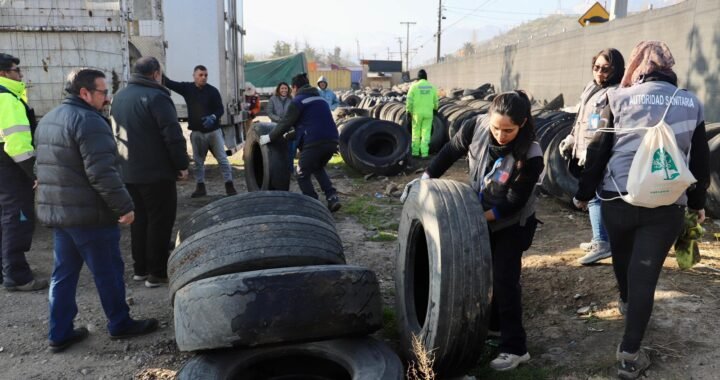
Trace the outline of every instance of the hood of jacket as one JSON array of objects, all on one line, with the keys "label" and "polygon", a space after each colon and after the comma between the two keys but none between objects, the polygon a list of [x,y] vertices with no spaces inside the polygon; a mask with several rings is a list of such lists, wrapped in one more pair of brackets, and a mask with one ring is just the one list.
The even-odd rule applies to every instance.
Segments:
[{"label": "hood of jacket", "polygon": [[169,96],[171,91],[161,84],[150,79],[142,75],[138,74],[133,74],[129,80],[127,84],[135,84],[143,86],[148,87],[159,89],[166,93]]},{"label": "hood of jacket", "polygon": [[0,77],[0,85],[6,88],[10,91],[17,96],[21,97],[23,100],[27,101],[26,96],[26,87],[25,83],[21,81],[17,81],[4,77]]}]

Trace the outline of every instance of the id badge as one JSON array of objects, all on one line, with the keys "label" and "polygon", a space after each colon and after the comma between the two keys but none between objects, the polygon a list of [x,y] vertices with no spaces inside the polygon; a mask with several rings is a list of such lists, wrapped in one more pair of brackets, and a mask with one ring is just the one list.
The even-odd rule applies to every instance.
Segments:
[{"label": "id badge", "polygon": [[588,122],[589,128],[587,129],[598,129],[600,124],[600,115],[596,113],[592,113],[590,117]]}]

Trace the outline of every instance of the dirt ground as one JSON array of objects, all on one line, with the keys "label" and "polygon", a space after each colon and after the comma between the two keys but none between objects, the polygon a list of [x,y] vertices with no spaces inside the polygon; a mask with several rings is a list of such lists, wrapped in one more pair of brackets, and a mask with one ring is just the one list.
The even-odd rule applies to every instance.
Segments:
[{"label": "dirt ground", "polygon": [[[506,374],[494,374],[481,364],[470,373],[482,378],[515,379],[595,379],[614,378],[614,352],[623,332],[623,321],[617,310],[617,292],[610,259],[594,267],[582,267],[575,262],[582,254],[577,244],[590,238],[590,227],[586,214],[577,212],[550,198],[544,197],[539,201],[538,218],[543,221],[531,249],[524,256],[522,281],[524,291],[525,322],[532,361],[519,371]],[[149,289],[131,279],[132,273],[128,229],[124,227],[121,245],[126,264],[127,294],[133,316],[159,318],[162,328],[155,334],[123,341],[110,341],[105,328],[106,321],[91,277],[86,268],[81,274],[77,298],[79,310],[75,325],[88,327],[91,333],[88,339],[57,355],[47,351],[48,310],[47,291],[24,293],[0,292],[0,379],[169,379],[193,354],[178,352],[174,342],[172,315],[166,288]],[[672,254],[668,257],[656,294],[655,308],[644,343],[652,354],[653,364],[646,377],[653,379],[717,379],[720,354],[719,313],[720,305],[720,245],[713,236],[720,228],[710,220],[705,223],[707,231],[701,245],[703,257],[701,264],[690,270],[680,272]],[[330,164],[330,173],[345,207],[335,215],[348,262],[372,268],[380,280],[387,310],[392,310],[394,303],[394,258],[398,242],[387,237],[395,229],[402,206],[396,197],[383,195],[390,182],[401,187],[419,174],[366,180],[340,163]],[[189,197],[194,187],[193,180],[179,183],[178,222],[198,208],[225,195],[218,167],[210,164],[208,168],[208,196],[197,200]],[[53,263],[51,230],[38,226],[28,259],[38,278],[49,278]],[[465,181],[467,163],[461,159],[445,177]],[[236,187],[242,192],[245,188],[241,165],[235,160]],[[591,312],[579,316],[576,310],[589,305]],[[378,335],[392,340],[392,331],[384,331]]]}]

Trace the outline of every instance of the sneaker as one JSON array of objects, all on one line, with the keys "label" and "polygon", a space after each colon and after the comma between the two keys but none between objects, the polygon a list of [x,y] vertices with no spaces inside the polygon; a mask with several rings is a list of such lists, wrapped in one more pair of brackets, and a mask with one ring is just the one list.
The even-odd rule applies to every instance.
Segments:
[{"label": "sneaker", "polygon": [[527,362],[530,360],[530,356],[527,351],[524,355],[520,356],[512,354],[506,353],[500,353],[497,358],[490,362],[490,367],[495,370],[500,371],[504,371],[511,370],[517,367],[519,364]]},{"label": "sneaker", "polygon": [[590,265],[595,263],[598,261],[611,257],[610,243],[606,242],[595,242],[591,250],[584,256],[579,259],[578,262],[583,265]]},{"label": "sneaker", "polygon": [[134,274],[132,278],[133,281],[145,281],[148,277],[148,275],[142,275]]},{"label": "sneaker", "polygon": [[327,199],[328,208],[331,212],[335,212],[339,210],[341,208],[341,204],[337,195],[333,195]]},{"label": "sneaker", "polygon": [[148,288],[156,288],[168,283],[168,278],[166,277],[159,277],[151,275],[149,275],[147,279],[145,281],[145,286]]},{"label": "sneaker", "polygon": [[191,194],[191,198],[196,198],[201,197],[207,195],[206,189],[204,183],[201,182],[196,184],[196,188],[194,192]]},{"label": "sneaker", "polygon": [[10,286],[6,287],[6,290],[11,291],[35,291],[44,289],[48,287],[48,281],[43,279],[41,280],[34,279],[29,282],[23,285],[15,286]]},{"label": "sneaker", "polygon": [[81,341],[88,337],[89,333],[88,329],[84,327],[81,327],[73,330],[73,336],[66,340],[62,342],[49,342],[49,348],[52,353],[58,353],[65,350],[72,345]]},{"label": "sneaker", "polygon": [[618,363],[618,376],[622,379],[635,379],[642,375],[643,372],[650,366],[651,362],[647,354],[641,349],[634,353],[620,352],[620,345],[617,346],[616,356]]},{"label": "sneaker", "polygon": [[232,181],[227,181],[229,182],[225,182],[225,190],[227,195],[229,196],[236,195],[237,193],[237,192]]},{"label": "sneaker", "polygon": [[586,252],[591,251],[595,243],[595,241],[589,241],[591,242],[586,242],[580,243],[579,248],[584,251]]},{"label": "sneaker", "polygon": [[158,329],[159,324],[156,319],[150,318],[152,319],[140,320],[133,320],[131,326],[115,334],[110,334],[110,339],[115,340],[120,339],[124,339],[148,334],[153,332]]}]

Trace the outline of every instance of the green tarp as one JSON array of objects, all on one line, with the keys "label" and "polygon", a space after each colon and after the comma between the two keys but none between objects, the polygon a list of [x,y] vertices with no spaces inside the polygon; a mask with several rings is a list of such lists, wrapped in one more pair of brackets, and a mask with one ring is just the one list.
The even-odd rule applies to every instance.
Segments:
[{"label": "green tarp", "polygon": [[290,83],[292,77],[300,73],[307,72],[307,65],[304,53],[301,53],[293,55],[264,61],[245,62],[245,79],[259,89],[264,88],[272,88],[273,92],[278,83],[283,82]]}]

